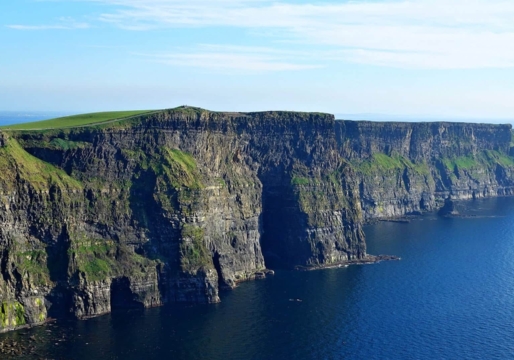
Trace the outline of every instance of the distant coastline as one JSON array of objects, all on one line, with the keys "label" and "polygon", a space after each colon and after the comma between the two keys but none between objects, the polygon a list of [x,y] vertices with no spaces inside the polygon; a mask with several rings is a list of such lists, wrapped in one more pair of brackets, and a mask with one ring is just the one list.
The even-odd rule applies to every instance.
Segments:
[{"label": "distant coastline", "polygon": [[8,125],[12,124],[30,122],[49,119],[69,115],[73,113],[71,112],[43,111],[0,111],[0,125]]},{"label": "distant coastline", "polygon": [[510,124],[514,125],[514,118],[499,118],[495,117],[491,118],[473,117],[460,117],[428,115],[398,115],[390,114],[368,113],[336,113],[335,118],[339,120],[369,121],[386,122],[454,122],[477,123],[506,124]]}]

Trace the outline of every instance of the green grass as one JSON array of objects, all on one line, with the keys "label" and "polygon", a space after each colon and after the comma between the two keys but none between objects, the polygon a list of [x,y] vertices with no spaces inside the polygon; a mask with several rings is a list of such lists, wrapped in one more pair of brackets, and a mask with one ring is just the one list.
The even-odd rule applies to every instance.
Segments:
[{"label": "green grass", "polygon": [[460,169],[464,169],[468,170],[476,167],[479,166],[479,163],[475,157],[471,155],[467,156],[456,157],[451,159],[447,158],[442,159],[442,161],[446,167],[448,169],[452,171],[456,167]]},{"label": "green grass", "polygon": [[201,176],[194,158],[189,154],[176,149],[172,149],[165,147],[161,147],[154,153],[148,154],[140,150],[133,150],[123,149],[121,153],[128,159],[134,160],[138,162],[144,170],[152,169],[155,174],[171,185],[176,189],[181,188],[185,188],[197,190],[205,188],[201,180]]},{"label": "green grass", "polygon": [[186,172],[190,173],[196,170],[196,163],[192,156],[177,149],[165,149],[170,157],[174,161],[180,164]]},{"label": "green grass", "polygon": [[110,262],[104,259],[95,258],[90,261],[83,264],[80,269],[87,274],[89,279],[94,281],[103,280],[111,274],[111,268],[112,266]]},{"label": "green grass", "polygon": [[44,285],[50,283],[50,275],[49,270],[47,264],[47,253],[43,250],[34,250],[30,251],[19,252],[15,253],[16,257],[17,268],[24,279],[28,275],[30,276],[33,282],[39,285]]},{"label": "green grass", "polygon": [[78,270],[82,272],[87,276],[88,280],[95,281],[103,280],[111,275],[112,275],[115,262],[116,246],[113,241],[103,240],[88,240],[75,243],[72,246],[68,251],[69,255],[76,259]]},{"label": "green grass", "polygon": [[5,147],[0,148],[0,182],[7,188],[14,188],[14,184],[19,181],[18,177],[30,183],[35,188],[39,190],[48,189],[50,185],[54,184],[63,189],[78,190],[82,190],[82,184],[69,176],[62,170],[33,156],[24,150],[20,144],[14,138],[7,138]]},{"label": "green grass", "polygon": [[505,154],[503,154],[497,151],[487,150],[484,153],[484,154],[488,161],[493,163],[497,163],[505,167],[514,167],[514,158]]},{"label": "green grass", "polygon": [[360,172],[367,175],[375,173],[382,173],[390,171],[401,171],[406,168],[407,168],[421,175],[428,175],[430,171],[426,163],[414,163],[402,156],[396,155],[391,156],[381,153],[374,153],[371,158],[361,162],[356,162],[352,164],[355,169]]},{"label": "green grass", "polygon": [[22,304],[18,302],[2,302],[0,308],[0,328],[4,328],[10,326],[19,326],[25,324],[25,310]]},{"label": "green grass", "polygon": [[117,243],[113,240],[97,239],[88,239],[84,235],[74,234],[71,246],[68,250],[68,256],[73,259],[71,273],[82,273],[88,280],[93,282],[105,280],[111,277],[128,276],[134,276],[138,274],[146,273],[155,269],[156,262],[140,255],[136,253],[125,245]]},{"label": "green grass", "polygon": [[176,188],[185,187],[191,189],[201,189],[205,187],[202,184],[195,159],[189,154],[176,149],[163,148],[164,161],[161,166],[163,171],[167,176],[172,185]]},{"label": "green grass", "polygon": [[442,161],[445,166],[448,170],[452,171],[456,168],[462,170],[467,170],[476,169],[484,166],[488,167],[494,166],[498,164],[504,167],[514,167],[514,158],[500,152],[492,150],[485,150],[475,155],[471,155],[451,158],[443,158]]},{"label": "green grass", "polygon": [[34,139],[28,139],[18,138],[17,140],[24,149],[33,148],[45,149],[54,150],[62,150],[66,151],[70,150],[81,149],[91,146],[91,143],[83,142],[78,142],[65,139],[57,137],[53,138],[49,137],[50,138]]},{"label": "green grass", "polygon": [[310,182],[308,178],[293,176],[292,181],[291,179],[291,184],[294,185],[309,185]]},{"label": "green grass", "polygon": [[14,130],[39,130],[75,127],[98,124],[105,122],[124,119],[134,116],[140,115],[151,112],[150,110],[139,110],[137,111],[126,111],[104,112],[92,113],[63,117],[41,121],[19,124],[7,125],[0,128]]},{"label": "green grass", "polygon": [[180,245],[180,264],[183,271],[190,272],[194,272],[203,266],[212,266],[212,261],[209,252],[205,246],[204,241],[204,231],[202,228],[189,224],[184,224],[181,233],[182,237],[182,241]]},{"label": "green grass", "polygon": [[52,147],[56,149],[63,150],[70,150],[87,147],[88,143],[80,142],[76,142],[59,138],[55,138],[50,141],[49,145]]}]

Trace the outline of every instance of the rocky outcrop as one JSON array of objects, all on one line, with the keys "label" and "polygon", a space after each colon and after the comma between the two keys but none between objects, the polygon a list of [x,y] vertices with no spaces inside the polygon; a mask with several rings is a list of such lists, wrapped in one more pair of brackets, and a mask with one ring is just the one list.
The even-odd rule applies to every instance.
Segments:
[{"label": "rocky outcrop", "polygon": [[438,214],[441,216],[446,216],[444,217],[459,215],[459,213],[454,202],[451,198],[452,197],[447,197],[449,198],[445,199],[444,205],[440,210],[439,208]]},{"label": "rocky outcrop", "polygon": [[2,331],[44,321],[49,316],[73,315],[81,319],[127,307],[149,307],[171,302],[211,303],[219,301],[219,288],[234,288],[240,282],[265,276],[267,267],[314,268],[369,262],[361,223],[367,219],[394,216],[439,208],[446,197],[461,198],[511,194],[514,161],[510,156],[510,126],[435,123],[431,124],[407,124],[336,121],[332,115],[313,113],[267,112],[259,113],[217,113],[184,107],[102,125],[74,129],[0,133],[0,292]]}]

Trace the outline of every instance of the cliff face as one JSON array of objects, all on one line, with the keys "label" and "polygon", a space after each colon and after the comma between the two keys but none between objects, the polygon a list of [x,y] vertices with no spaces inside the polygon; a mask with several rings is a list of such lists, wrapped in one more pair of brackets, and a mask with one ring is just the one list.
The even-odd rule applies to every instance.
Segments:
[{"label": "cliff face", "polygon": [[180,108],[100,126],[61,130],[0,133],[0,303],[0,329],[7,330],[23,325],[43,322],[47,317],[68,314],[81,318],[105,313],[117,308],[157,306],[169,302],[209,303],[219,301],[218,290],[258,276],[268,267],[329,265],[368,258],[361,224],[367,218],[395,216],[436,208],[449,194],[461,198],[512,194],[514,161],[509,155],[511,127],[467,124],[406,124],[335,121],[331,115],[277,112],[255,113],[214,113],[192,108]]},{"label": "cliff face", "polygon": [[441,207],[448,196],[457,199],[467,199],[503,195],[512,195],[514,191],[513,160],[509,155],[511,143],[511,125],[501,125],[450,123],[381,123],[342,121],[336,123],[336,132],[341,153],[354,167],[358,175],[359,189],[363,212],[366,219],[391,217],[431,210]]},{"label": "cliff face", "polygon": [[283,266],[328,264],[366,257],[357,199],[352,184],[347,184],[345,174],[350,171],[336,151],[333,116],[319,114],[266,113],[250,114],[220,114],[191,109],[179,109],[102,127],[59,131],[12,133],[4,136],[1,188],[4,207],[0,208],[2,273],[0,298],[7,308],[2,325],[4,329],[45,320],[47,313],[70,313],[78,317],[94,316],[125,306],[147,307],[169,302],[218,302],[218,287],[234,287],[237,282],[251,279],[266,268],[265,261]]}]

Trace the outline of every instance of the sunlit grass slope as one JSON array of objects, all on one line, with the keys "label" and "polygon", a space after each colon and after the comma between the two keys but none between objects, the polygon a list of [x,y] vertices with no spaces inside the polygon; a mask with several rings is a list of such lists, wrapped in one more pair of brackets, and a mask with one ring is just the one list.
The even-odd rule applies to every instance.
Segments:
[{"label": "sunlit grass slope", "polygon": [[117,120],[152,112],[148,110],[140,110],[136,111],[124,111],[106,112],[90,113],[64,117],[34,122],[2,126],[1,129],[24,130],[36,130],[47,129],[64,128],[81,126],[94,125],[94,124]]}]

